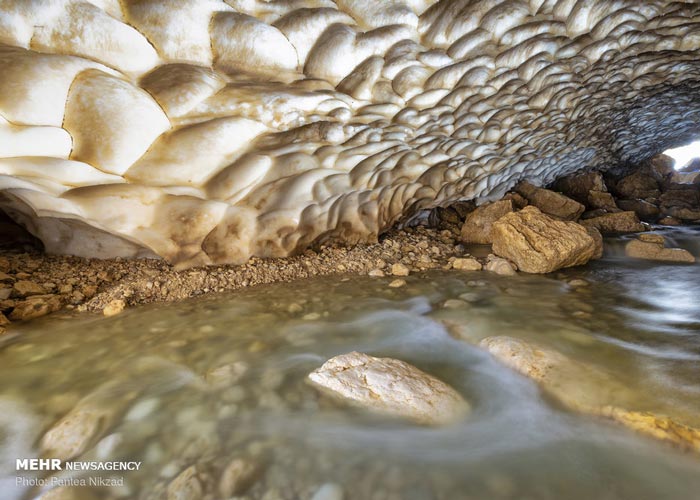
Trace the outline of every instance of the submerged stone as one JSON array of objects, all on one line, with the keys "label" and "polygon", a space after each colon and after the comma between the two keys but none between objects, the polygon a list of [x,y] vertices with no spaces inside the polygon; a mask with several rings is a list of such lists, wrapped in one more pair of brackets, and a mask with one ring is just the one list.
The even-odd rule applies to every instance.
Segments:
[{"label": "submerged stone", "polygon": [[457,270],[470,271],[477,271],[482,269],[482,266],[480,262],[474,258],[456,258],[452,264],[452,268]]},{"label": "submerged stone", "polygon": [[545,391],[556,398],[569,409],[580,412],[612,419],[637,432],[668,442],[684,449],[700,452],[700,430],[684,425],[670,417],[647,412],[626,409],[636,403],[636,398],[631,389],[613,376],[593,366],[579,362],[557,351],[508,336],[486,337],[478,344],[501,362],[520,373],[538,382]]},{"label": "submerged stone", "polygon": [[363,408],[387,415],[405,418],[421,424],[434,425],[443,425],[453,423],[463,418],[469,412],[469,405],[457,391],[438,379],[403,361],[390,358],[377,358],[358,351],[333,357],[308,376],[309,381],[321,391]]},{"label": "submerged stone", "polygon": [[684,249],[678,248],[664,248],[665,240],[662,235],[651,234],[649,235],[640,235],[639,239],[632,240],[627,243],[625,247],[625,254],[629,257],[641,259],[660,261],[689,263],[693,263],[697,260],[691,253]]}]

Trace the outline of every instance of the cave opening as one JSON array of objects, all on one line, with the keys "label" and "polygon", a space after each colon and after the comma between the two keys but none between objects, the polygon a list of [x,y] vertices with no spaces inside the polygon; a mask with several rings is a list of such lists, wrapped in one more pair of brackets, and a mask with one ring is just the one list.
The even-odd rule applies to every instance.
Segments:
[{"label": "cave opening", "polygon": [[700,171],[700,138],[682,146],[666,150],[664,154],[674,159],[674,168],[676,171],[689,172],[696,172]]}]

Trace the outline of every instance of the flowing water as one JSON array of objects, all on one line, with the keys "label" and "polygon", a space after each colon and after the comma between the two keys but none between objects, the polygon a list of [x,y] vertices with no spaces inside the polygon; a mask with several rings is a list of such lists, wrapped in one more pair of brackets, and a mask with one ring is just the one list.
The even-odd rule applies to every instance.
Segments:
[{"label": "flowing water", "polygon": [[[140,470],[114,473],[60,472],[56,478],[96,476],[123,478],[123,485],[75,488],[70,498],[167,498],[166,487],[181,471],[195,464],[208,499],[223,498],[216,487],[224,466],[237,457],[255,464],[257,472],[249,489],[239,498],[292,499],[379,499],[700,499],[700,459],[601,419],[569,412],[539,390],[533,382],[508,369],[473,344],[491,335],[509,335],[538,343],[596,367],[625,384],[635,396],[635,408],[673,416],[688,425],[700,426],[700,265],[674,265],[627,260],[620,249],[622,240],[611,240],[605,260],[554,275],[502,277],[483,272],[434,271],[408,276],[406,287],[388,288],[391,278],[335,277],[274,285],[174,304],[139,307],[112,318],[92,316],[52,317],[21,326],[19,334],[0,345],[0,493],[1,499],[35,498],[51,486],[32,486],[48,473],[15,471],[15,459],[38,456],[41,435],[82,400],[101,407],[101,428],[80,460],[142,462]],[[305,382],[306,375],[332,356],[354,350],[405,360],[451,384],[470,401],[473,411],[463,422],[444,428],[427,428],[370,414],[323,397]],[[675,243],[700,255],[700,231],[690,228],[664,232]],[[471,342],[452,337],[444,324],[459,324]],[[573,278],[585,278],[589,286],[574,286]],[[36,482],[18,484],[19,475]]]}]

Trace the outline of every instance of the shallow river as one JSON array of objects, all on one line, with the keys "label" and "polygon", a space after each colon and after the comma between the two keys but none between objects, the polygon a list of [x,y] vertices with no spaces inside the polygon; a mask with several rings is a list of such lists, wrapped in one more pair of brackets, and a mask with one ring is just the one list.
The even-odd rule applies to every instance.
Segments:
[{"label": "shallow river", "polygon": [[[100,426],[88,450],[76,460],[142,461],[139,471],[58,473],[58,479],[100,476],[119,480],[117,486],[77,487],[59,498],[167,498],[166,487],[182,471],[195,464],[207,498],[219,499],[218,485],[222,470],[232,459],[243,458],[257,470],[241,499],[416,499],[600,499],[700,499],[700,459],[601,419],[571,413],[543,394],[533,382],[508,369],[473,344],[451,336],[445,324],[459,324],[472,342],[491,335],[509,335],[547,346],[606,372],[632,389],[635,409],[670,415],[687,424],[700,427],[700,265],[670,265],[633,262],[623,257],[619,240],[609,242],[607,257],[590,265],[549,276],[500,277],[484,272],[435,271],[409,276],[405,287],[388,288],[391,278],[335,277],[269,286],[175,304],[139,307],[109,319],[90,315],[55,317],[23,325],[19,334],[0,345],[0,499],[35,498],[50,485],[47,472],[16,471],[16,458],[36,457],[42,433],[85,398],[100,411]],[[451,384],[471,402],[472,412],[463,422],[446,428],[426,428],[345,407],[319,394],[304,381],[307,374],[332,356],[354,350],[405,360]],[[665,233],[678,244],[700,255],[700,232],[688,228]],[[573,278],[585,278],[589,286],[571,286]]]}]

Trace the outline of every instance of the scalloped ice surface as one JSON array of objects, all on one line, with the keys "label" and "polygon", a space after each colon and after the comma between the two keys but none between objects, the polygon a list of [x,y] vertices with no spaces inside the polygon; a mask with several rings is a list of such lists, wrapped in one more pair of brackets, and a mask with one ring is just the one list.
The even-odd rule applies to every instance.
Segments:
[{"label": "scalloped ice surface", "polygon": [[160,256],[180,266],[244,262],[251,256],[287,256],[317,241],[335,239],[351,243],[374,241],[383,230],[426,209],[461,199],[497,199],[522,178],[540,185],[584,168],[607,168],[641,161],[700,133],[700,4],[694,2],[611,0],[287,0],[0,0],[0,207],[40,238],[49,252],[98,257]]}]

